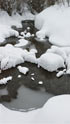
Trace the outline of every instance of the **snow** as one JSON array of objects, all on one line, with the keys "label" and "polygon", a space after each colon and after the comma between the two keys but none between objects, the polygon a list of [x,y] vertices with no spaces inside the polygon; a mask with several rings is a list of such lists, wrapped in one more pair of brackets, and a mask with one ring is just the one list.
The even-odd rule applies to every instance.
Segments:
[{"label": "snow", "polygon": [[25,30],[24,32],[21,32],[21,35],[24,37],[22,38],[27,38],[34,37],[34,34],[32,34],[28,31],[27,30],[29,29]]},{"label": "snow", "polygon": [[32,78],[30,79],[34,81],[36,79],[34,77],[30,77]]},{"label": "snow", "polygon": [[33,37],[36,35],[32,34],[32,38]]},{"label": "snow", "polygon": [[4,106],[0,104],[0,123],[2,124],[7,124],[5,123],[9,124],[10,123],[15,124],[13,123],[17,124],[21,123],[21,124],[25,123],[24,124],[47,124],[45,123],[50,124],[69,124],[70,122],[70,95],[59,95],[61,96],[57,96],[50,99],[48,101],[44,106],[43,108],[36,110],[26,113],[22,112],[13,111],[6,108]]},{"label": "snow", "polygon": [[33,73],[30,75],[34,76],[36,74]]},{"label": "snow", "polygon": [[57,76],[58,78],[65,74],[66,74],[66,69],[62,70],[64,71],[60,71],[56,74],[56,78]]},{"label": "snow", "polygon": [[7,46],[0,47],[0,64],[1,62],[0,68],[1,70],[5,70],[16,66],[17,65],[25,62],[25,61],[37,64],[37,60],[36,56],[35,52],[36,54],[36,50],[33,49],[33,50],[28,51],[25,49],[18,48],[10,44],[5,45]]},{"label": "snow", "polygon": [[28,52],[26,49],[24,59],[27,63],[28,62],[37,64],[37,60],[35,52],[35,50],[32,50]]},{"label": "snow", "polygon": [[30,30],[30,27],[27,27],[27,30]]},{"label": "snow", "polygon": [[38,30],[39,28],[39,30],[36,34],[38,38],[43,39],[47,36],[49,37],[49,42],[55,45],[62,46],[70,46],[70,7],[69,7],[54,5],[55,6],[48,7],[48,8],[44,10],[40,13],[37,15],[36,14],[35,21],[35,26]]},{"label": "snow", "polygon": [[22,16],[17,13],[16,14],[12,14],[12,16],[9,16],[7,12],[3,11],[0,10],[0,43],[1,43],[5,41],[5,38],[12,36],[14,36],[18,37],[19,35],[18,31],[15,30],[10,27],[15,26],[18,28],[21,28],[22,26],[21,21],[23,20],[27,20],[25,19],[29,20],[33,20],[34,19],[34,15],[32,14],[28,11],[23,13]]},{"label": "snow", "polygon": [[18,78],[21,78],[21,75],[18,75]]},{"label": "snow", "polygon": [[29,72],[29,69],[26,67],[19,66],[16,68],[20,71],[19,72],[25,75]]},{"label": "snow", "polygon": [[26,46],[27,45],[29,41],[24,39],[20,39],[18,44],[14,45],[17,47]]},{"label": "snow", "polygon": [[63,58],[61,56],[54,53],[50,53],[46,52],[45,54],[41,55],[41,56],[38,60],[38,68],[40,66],[46,70],[52,72],[57,70],[58,68],[65,67]]},{"label": "snow", "polygon": [[8,81],[12,80],[12,76],[7,77],[2,79],[0,79],[0,85],[3,84],[7,84],[8,82]]},{"label": "snow", "polygon": [[27,38],[31,37],[31,33],[29,32],[24,36]]},{"label": "snow", "polygon": [[[67,57],[64,47],[51,46],[51,48],[47,50],[47,52],[54,53],[60,55],[64,60],[65,62],[67,58]],[[67,48],[68,50],[68,47]]]},{"label": "snow", "polygon": [[[10,44],[5,45],[7,46],[0,47],[0,57],[1,67],[0,65],[1,70],[6,70],[6,69],[14,67],[19,64],[26,62],[35,63],[33,64],[38,64],[38,66],[40,66],[44,69],[51,72],[55,71],[60,68],[62,68],[62,67],[66,69],[66,74],[69,74],[70,72],[70,47],[61,47],[51,46],[51,48],[49,49],[43,54],[38,58],[36,58],[36,53],[38,52],[35,48],[31,48],[28,52],[26,49],[22,49],[17,47]],[[56,74],[59,75],[61,74]]]},{"label": "snow", "polygon": [[43,81],[39,81],[38,84],[42,85],[43,83]]},{"label": "snow", "polygon": [[9,68],[15,67],[16,65],[24,62],[23,56],[24,52],[25,51],[19,48],[16,48],[12,45],[8,44],[4,47],[0,47],[0,56],[1,68],[0,66],[1,70],[5,70]]}]

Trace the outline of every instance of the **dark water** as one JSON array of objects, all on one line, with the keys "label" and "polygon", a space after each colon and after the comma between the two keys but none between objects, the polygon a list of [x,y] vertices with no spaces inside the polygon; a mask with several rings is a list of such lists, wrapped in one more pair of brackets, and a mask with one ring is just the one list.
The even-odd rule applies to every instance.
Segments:
[{"label": "dark water", "polygon": [[[70,93],[70,77],[69,75],[65,75],[60,78],[57,78],[56,76],[56,72],[51,73],[41,68],[38,68],[37,65],[29,63],[25,62],[27,63],[21,64],[21,65],[29,68],[29,73],[26,75],[22,75],[21,73],[21,78],[18,78],[19,73],[20,74],[16,68],[9,69],[5,71],[1,74],[0,75],[0,79],[4,77],[6,77],[10,75],[13,77],[13,80],[8,83],[9,84],[4,85],[0,85],[0,102],[4,105],[11,109],[19,110],[24,111],[28,111],[34,109],[40,108],[41,107],[45,104],[47,100],[55,95],[64,94]],[[30,44],[26,46],[25,47],[26,49],[30,50],[29,49],[34,46],[38,51],[37,56],[38,57],[46,51],[51,45],[48,41],[48,38],[46,38],[46,42],[38,42],[35,37],[27,39],[30,40]],[[28,27],[31,27],[30,32],[35,34],[36,30],[37,31],[34,27],[34,22],[32,21],[24,21],[23,23],[22,21],[23,28],[21,29],[16,29],[14,26],[15,30],[19,30],[19,33],[23,31]],[[11,37],[6,39],[5,43],[1,44],[1,47],[3,44],[3,46],[7,44],[7,42],[13,44],[13,45],[17,43],[19,39],[14,37]],[[43,84],[41,85],[37,82],[42,81],[43,81]],[[31,77],[34,77],[35,81],[31,80]],[[34,75],[33,76],[30,74],[34,73]],[[22,47],[23,50],[24,48],[24,47]]]}]

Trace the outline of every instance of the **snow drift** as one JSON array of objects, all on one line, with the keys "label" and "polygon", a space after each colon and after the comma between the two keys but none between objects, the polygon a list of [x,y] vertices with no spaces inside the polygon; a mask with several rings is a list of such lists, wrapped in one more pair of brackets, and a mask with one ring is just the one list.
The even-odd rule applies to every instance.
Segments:
[{"label": "snow drift", "polygon": [[46,37],[47,35],[49,38],[49,42],[55,45],[62,46],[70,46],[70,7],[66,7],[62,6],[61,7],[57,5],[53,5],[55,6],[52,6],[44,10],[36,16],[35,21],[35,26],[38,30],[39,28],[39,30],[36,34],[38,38],[42,39]]},{"label": "snow drift", "polygon": [[5,123],[9,124],[10,123],[15,124],[13,123],[18,124],[40,124],[38,123],[43,124],[69,124],[70,122],[70,95],[60,95],[62,96],[57,96],[52,98],[49,100],[48,101],[42,109],[37,110],[30,112],[26,113],[14,111],[10,110],[6,108],[2,105],[0,103],[0,123],[3,124],[7,124]]}]

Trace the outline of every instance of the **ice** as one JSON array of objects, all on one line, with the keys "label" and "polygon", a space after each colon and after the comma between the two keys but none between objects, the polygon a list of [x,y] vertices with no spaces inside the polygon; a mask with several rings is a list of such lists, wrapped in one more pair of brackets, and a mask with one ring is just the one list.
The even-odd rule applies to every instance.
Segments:
[{"label": "ice", "polygon": [[59,68],[63,67],[64,68],[65,67],[63,58],[61,56],[54,53],[50,53],[46,52],[45,54],[41,55],[41,56],[38,60],[38,66],[40,66],[46,70],[51,72],[55,71]]},{"label": "ice", "polygon": [[8,82],[8,81],[12,80],[12,76],[7,77],[2,79],[0,79],[0,85],[3,84],[7,84]]},{"label": "ice", "polygon": [[29,72],[29,69],[26,67],[19,66],[16,68],[20,71],[19,72],[25,75]]}]

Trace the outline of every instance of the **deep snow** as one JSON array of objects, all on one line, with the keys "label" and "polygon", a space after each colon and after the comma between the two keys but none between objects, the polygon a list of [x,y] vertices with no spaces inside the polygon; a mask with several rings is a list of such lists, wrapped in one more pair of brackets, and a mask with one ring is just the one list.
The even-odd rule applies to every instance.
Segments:
[{"label": "deep snow", "polygon": [[0,43],[4,42],[6,40],[4,39],[11,36],[15,36],[18,37],[19,35],[18,31],[15,30],[10,27],[15,26],[18,28],[21,28],[22,26],[21,21],[24,20],[34,20],[34,15],[31,14],[27,9],[26,13],[25,11],[21,17],[18,13],[14,14],[13,12],[12,16],[9,16],[7,12],[3,11],[0,10]]},{"label": "deep snow", "polygon": [[35,17],[35,27],[40,30],[40,32],[39,30],[36,34],[38,38],[42,39],[46,37],[47,35],[49,38],[49,42],[55,45],[62,46],[70,46],[70,7],[68,7],[55,5],[53,6],[52,6],[44,10]]},{"label": "deep snow", "polygon": [[[39,31],[36,33],[37,37],[41,39],[41,40],[47,36],[49,37],[49,42],[53,44],[50,49],[47,50],[44,54],[39,57],[41,58],[36,58],[37,49],[32,49],[29,51],[28,51],[25,49],[18,48],[15,46],[9,44],[0,48],[0,64],[1,62],[0,68],[1,70],[5,70],[9,68],[14,67],[19,64],[27,61],[28,62],[34,63],[49,71],[57,71],[57,75],[55,76],[59,77],[63,75],[64,74],[70,74],[70,7],[63,7],[65,6],[60,7],[56,5],[57,6],[53,6],[46,9],[42,12],[36,16],[35,21],[35,26],[41,31]],[[6,108],[2,105],[0,103],[0,123],[3,124],[20,124],[24,123],[41,124],[68,124],[66,123],[70,124],[70,95],[64,95],[60,96],[54,97],[47,102],[45,106],[41,109],[26,113],[16,112],[17,111],[12,111]],[[6,12],[2,11],[0,13],[0,42],[4,42],[5,38],[6,38],[13,35],[17,37],[20,37],[19,44],[16,45],[19,47],[28,43],[23,37],[19,36],[19,33],[10,27],[14,25],[19,28],[20,27],[22,27],[21,22],[22,20],[27,19],[33,19],[34,17],[33,15],[28,12],[24,14],[21,16],[17,14],[10,17]],[[13,79],[10,77],[6,78],[8,79],[3,78],[5,79],[0,80],[1,84],[7,83],[7,81]],[[65,68],[61,71],[56,70],[59,68],[61,67]],[[31,79],[34,80],[36,79],[32,75]],[[26,37],[30,37],[30,33],[26,35],[28,36]],[[20,71],[23,71],[23,69],[21,66]],[[40,84],[44,83],[40,81],[39,84]],[[23,43],[25,40],[25,44]],[[22,76],[18,76],[19,78]]]},{"label": "deep snow", "polygon": [[52,98],[49,100],[48,101],[44,106],[42,109],[35,110],[27,113],[19,112],[10,110],[6,108],[2,105],[0,103],[0,123],[3,124],[24,124],[22,123],[27,124],[70,124],[70,95],[60,95],[62,96],[57,96]]}]

